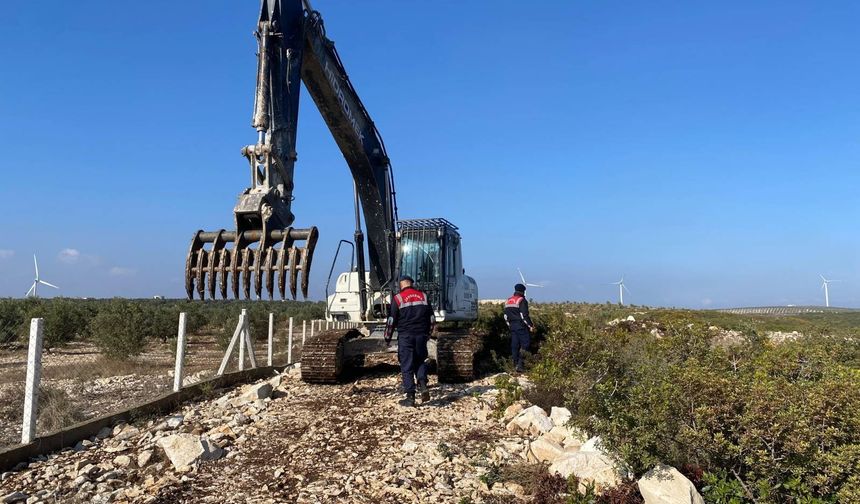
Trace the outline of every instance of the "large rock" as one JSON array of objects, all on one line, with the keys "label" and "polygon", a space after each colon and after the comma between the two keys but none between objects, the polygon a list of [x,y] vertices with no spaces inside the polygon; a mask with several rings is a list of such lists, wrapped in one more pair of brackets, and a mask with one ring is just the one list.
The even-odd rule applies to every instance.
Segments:
[{"label": "large rock", "polygon": [[6,495],[2,498],[2,503],[14,503],[23,502],[28,499],[28,495],[21,492],[13,492]]},{"label": "large rock", "polygon": [[589,452],[598,453],[608,458],[608,453],[603,449],[602,445],[602,441],[600,437],[596,436],[588,439],[579,447],[579,451],[584,452]]},{"label": "large rock", "polygon": [[272,385],[269,381],[249,386],[242,395],[241,398],[247,402],[251,402],[268,398],[272,395],[273,389]]},{"label": "large rock", "polygon": [[130,466],[132,462],[131,456],[125,455],[119,455],[113,459],[113,464],[118,467],[122,468],[126,468]]},{"label": "large rock", "polygon": [[502,418],[504,422],[508,422],[511,420],[521,412],[522,412],[525,406],[521,403],[514,403],[506,408],[503,414]]},{"label": "large rock", "polygon": [[272,389],[277,389],[281,386],[282,382],[282,376],[279,374],[268,380],[268,383],[274,388]]},{"label": "large rock", "polygon": [[175,415],[168,418],[165,423],[171,429],[175,429],[181,425],[184,421],[184,415]]},{"label": "large rock", "polygon": [[593,452],[576,452],[564,454],[550,465],[550,472],[557,473],[566,479],[573,474],[579,479],[582,491],[586,483],[593,483],[598,491],[616,486],[621,483],[622,479],[612,460],[601,453]]},{"label": "large rock", "polygon": [[538,406],[531,406],[521,412],[510,421],[506,427],[507,431],[514,434],[529,434],[533,436],[538,436],[549,432],[553,427],[553,423],[542,408]]},{"label": "large rock", "polygon": [[189,466],[198,460],[214,460],[219,458],[223,455],[223,451],[220,447],[210,444],[209,440],[190,434],[176,434],[162,438],[158,441],[158,445],[163,449],[166,455],[176,469],[183,468]]},{"label": "large rock", "polygon": [[561,456],[564,452],[564,448],[559,444],[551,440],[546,436],[542,436],[530,444],[528,455],[528,459],[533,462],[552,462]]},{"label": "large rock", "polygon": [[552,441],[561,445],[563,445],[565,441],[568,437],[570,433],[565,427],[558,426],[554,426],[548,433],[543,436],[547,438]]},{"label": "large rock", "polygon": [[570,411],[566,408],[560,407],[552,407],[551,409],[550,418],[555,426],[565,426],[570,419],[572,415]]},{"label": "large rock", "polygon": [[128,440],[139,435],[141,431],[136,427],[129,425],[124,426],[115,428],[113,433],[115,441],[121,441]]},{"label": "large rock", "polygon": [[646,504],[704,504],[704,500],[690,480],[673,467],[665,465],[658,465],[646,473],[638,482],[638,486]]},{"label": "large rock", "polygon": [[138,467],[142,468],[148,465],[151,460],[152,460],[154,453],[152,450],[144,450],[139,453],[137,459],[137,463]]},{"label": "large rock", "polygon": [[[238,408],[263,400],[272,396],[274,388],[270,382],[266,381],[256,384],[248,385],[243,388],[239,396],[230,399],[228,394],[216,401],[216,405],[223,408],[229,405]],[[225,401],[222,403],[218,402]]]}]

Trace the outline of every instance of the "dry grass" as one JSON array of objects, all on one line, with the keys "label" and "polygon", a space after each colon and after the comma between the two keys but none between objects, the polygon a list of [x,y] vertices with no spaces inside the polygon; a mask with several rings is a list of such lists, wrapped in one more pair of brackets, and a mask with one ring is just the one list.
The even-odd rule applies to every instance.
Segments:
[{"label": "dry grass", "polygon": [[0,419],[5,423],[20,422],[23,414],[24,388],[23,380],[19,382],[0,387]]},{"label": "dry grass", "polygon": [[71,397],[64,390],[44,386],[40,387],[39,400],[38,431],[42,433],[53,432],[73,424],[81,421],[85,419],[85,415],[74,403]]},{"label": "dry grass", "polygon": [[484,429],[475,428],[469,431],[464,435],[464,441],[470,441],[484,443],[492,443],[497,439],[498,435],[491,433]]},{"label": "dry grass", "polygon": [[[45,386],[39,388],[37,428],[39,434],[55,431],[85,419],[83,412],[75,405],[71,397],[64,390]],[[0,388],[0,421],[9,425],[19,425],[23,418],[24,388],[23,383],[17,383]]]},{"label": "dry grass", "polygon": [[140,359],[124,360],[112,359],[104,356],[100,356],[87,364],[77,363],[67,363],[43,367],[43,379],[71,379],[85,381],[100,378],[135,374],[140,375],[163,374],[166,370],[171,369],[171,365],[160,365]]},{"label": "dry grass", "polygon": [[503,466],[500,470],[500,480],[517,483],[522,486],[526,494],[534,496],[533,503],[538,504],[552,504],[562,502],[560,495],[567,491],[568,487],[566,480],[560,476],[549,473],[545,465],[521,462]]}]

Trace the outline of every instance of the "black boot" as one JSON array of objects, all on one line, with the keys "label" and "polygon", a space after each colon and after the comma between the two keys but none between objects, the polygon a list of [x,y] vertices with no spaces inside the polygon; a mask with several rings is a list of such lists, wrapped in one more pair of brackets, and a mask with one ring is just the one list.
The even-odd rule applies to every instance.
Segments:
[{"label": "black boot", "polygon": [[420,396],[422,403],[427,403],[430,399],[430,394],[427,387],[427,383],[419,380],[418,387],[418,391],[420,392]]},{"label": "black boot", "polygon": [[409,392],[411,393],[407,393],[405,398],[400,401],[399,400],[399,405],[405,407],[414,407],[416,403],[415,402],[415,393],[413,392]]}]

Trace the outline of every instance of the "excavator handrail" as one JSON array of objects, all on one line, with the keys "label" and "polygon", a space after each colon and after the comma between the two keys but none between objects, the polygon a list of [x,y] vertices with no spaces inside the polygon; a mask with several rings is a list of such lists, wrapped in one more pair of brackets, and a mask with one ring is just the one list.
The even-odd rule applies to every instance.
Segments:
[{"label": "excavator handrail", "polygon": [[349,244],[353,250],[351,257],[350,272],[354,269],[355,248],[355,244],[348,240],[341,239],[338,244],[335,254],[333,258],[329,274],[326,283],[325,290],[325,294],[327,302],[326,307],[326,317],[328,317],[330,313],[331,304],[333,300],[329,300],[329,288],[331,279],[341,248],[344,243]]}]

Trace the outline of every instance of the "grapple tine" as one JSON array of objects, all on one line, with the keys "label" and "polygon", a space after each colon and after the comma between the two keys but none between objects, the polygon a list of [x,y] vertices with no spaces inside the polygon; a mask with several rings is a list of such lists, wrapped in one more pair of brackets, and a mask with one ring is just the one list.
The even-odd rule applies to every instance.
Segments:
[{"label": "grapple tine", "polygon": [[274,294],[274,277],[273,258],[277,252],[273,249],[271,249],[266,253],[265,262],[265,277],[266,289],[268,293],[269,300],[273,300]]},{"label": "grapple tine", "polygon": [[217,280],[217,276],[215,272],[216,264],[219,256],[218,252],[213,250],[211,253],[207,254],[208,263],[207,266],[207,289],[209,294],[210,299],[215,297],[215,284]]},{"label": "grapple tine", "polygon": [[278,252],[279,293],[282,300],[286,298],[285,292],[286,276],[286,270],[289,257],[289,249],[291,248],[294,241],[291,237],[293,227],[288,227],[281,240],[282,244]]},{"label": "grapple tine", "polygon": [[251,299],[250,292],[250,283],[251,279],[250,272],[250,268],[252,259],[251,250],[246,248],[242,252],[241,276],[243,291],[245,299],[249,300]]},{"label": "grapple tine", "polygon": [[[186,261],[185,291],[190,299],[194,299],[195,289],[200,299],[206,299],[206,292],[213,300],[219,290],[223,299],[227,299],[230,289],[235,299],[240,299],[240,289],[245,299],[252,299],[251,282],[257,299],[262,299],[264,286],[270,300],[275,298],[275,276],[278,275],[277,289],[281,299],[286,298],[285,292],[288,281],[292,298],[296,299],[299,288],[306,299],[308,289],[310,268],[318,233],[315,227],[307,229],[290,228],[267,231],[249,230],[238,232],[221,230],[214,232],[197,231],[193,238]],[[296,240],[306,240],[306,247],[297,246]],[[212,244],[210,250],[205,249],[208,243]],[[254,248],[250,248],[255,243],[259,244]],[[228,288],[228,283],[232,285],[232,289]]]},{"label": "grapple tine", "polygon": [[307,300],[308,294],[308,289],[310,272],[313,255],[318,238],[318,231],[316,227],[311,227],[309,233],[306,246],[302,251],[302,262],[301,266],[302,274],[302,284],[301,288],[303,297]]},{"label": "grapple tine", "polygon": [[208,254],[207,250],[201,248],[198,252],[197,256],[196,273],[197,290],[200,297],[200,299],[204,299],[205,285],[204,286],[205,276],[205,265],[206,257]]},{"label": "grapple tine", "polygon": [[290,280],[290,290],[293,301],[297,296],[297,278],[298,274],[297,263],[297,251],[295,247],[290,247],[289,252]]},{"label": "grapple tine", "polygon": [[213,247],[211,251],[208,255],[208,272],[209,276],[208,281],[208,285],[209,295],[211,299],[215,299],[215,293],[217,278],[217,269],[222,256],[221,251],[225,244],[223,237],[223,229],[217,232],[217,234],[213,243]]},{"label": "grapple tine", "polygon": [[253,267],[254,281],[254,289],[257,299],[261,299],[262,290],[263,260],[265,253],[263,246],[261,246],[253,251],[254,261]]},{"label": "grapple tine", "polygon": [[231,268],[230,270],[232,291],[234,299],[240,299],[239,292],[239,265],[242,259],[242,254],[240,250],[234,248],[231,253],[232,257]]},{"label": "grapple tine", "polygon": [[203,242],[201,238],[202,230],[198,230],[193,237],[186,260],[185,282],[186,292],[189,299],[193,299],[194,283],[194,277],[193,266],[196,262],[196,256],[203,246]]},{"label": "grapple tine", "polygon": [[278,262],[277,266],[278,272],[278,288],[281,299],[285,299],[286,266],[287,258],[287,248],[281,248],[278,252]]},{"label": "grapple tine", "polygon": [[227,299],[228,268],[231,260],[231,251],[225,248],[220,251],[221,258],[219,266],[220,278],[220,291],[222,299]]}]

